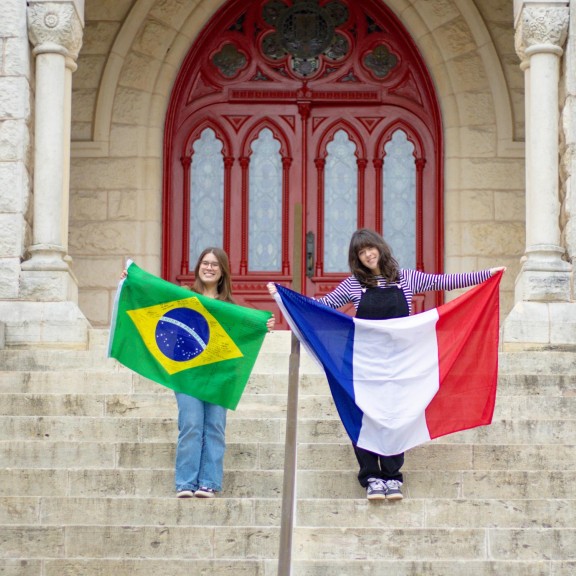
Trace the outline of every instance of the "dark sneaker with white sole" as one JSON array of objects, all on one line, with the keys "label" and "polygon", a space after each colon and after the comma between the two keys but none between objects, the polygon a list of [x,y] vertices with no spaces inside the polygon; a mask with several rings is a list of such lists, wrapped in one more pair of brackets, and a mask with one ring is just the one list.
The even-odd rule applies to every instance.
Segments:
[{"label": "dark sneaker with white sole", "polygon": [[367,499],[372,500],[383,500],[386,498],[387,490],[386,484],[384,480],[376,478],[369,478],[367,482],[368,482],[366,489],[367,495]]},{"label": "dark sneaker with white sole", "polygon": [[402,482],[397,480],[385,480],[386,490],[386,499],[391,500],[399,500],[403,499],[403,495],[401,491]]}]

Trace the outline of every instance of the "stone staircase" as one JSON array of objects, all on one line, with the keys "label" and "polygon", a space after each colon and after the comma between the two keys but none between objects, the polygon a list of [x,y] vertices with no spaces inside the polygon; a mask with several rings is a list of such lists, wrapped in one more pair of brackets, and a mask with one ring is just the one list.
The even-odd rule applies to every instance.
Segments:
[{"label": "stone staircase", "polygon": [[[229,412],[224,494],[213,500],[179,500],[174,497],[173,467],[176,432],[176,405],[171,391],[138,376],[105,357],[107,331],[93,330],[88,351],[0,350],[0,576],[276,576],[278,571],[290,333],[269,333],[238,411]],[[357,466],[350,444],[336,415],[322,373],[304,354],[302,359],[299,406],[297,498],[293,542],[293,576],[566,576],[576,574],[576,355],[566,352],[502,353],[499,392],[493,425],[445,437],[407,452],[403,503],[369,502],[356,480]]]}]

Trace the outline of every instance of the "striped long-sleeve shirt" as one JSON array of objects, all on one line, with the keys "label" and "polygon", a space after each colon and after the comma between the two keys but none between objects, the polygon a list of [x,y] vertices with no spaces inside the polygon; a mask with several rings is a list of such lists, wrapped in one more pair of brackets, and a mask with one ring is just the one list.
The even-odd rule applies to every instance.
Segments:
[{"label": "striped long-sleeve shirt", "polygon": [[[476,272],[455,274],[432,274],[410,269],[400,269],[400,281],[396,283],[389,283],[381,276],[376,276],[379,287],[398,286],[404,294],[407,301],[410,313],[412,313],[412,302],[414,294],[430,291],[450,290],[473,286],[486,280],[492,275],[489,269]],[[355,276],[349,276],[340,283],[333,291],[316,300],[332,308],[339,308],[351,302],[357,310],[362,294],[366,291],[366,287],[362,286]]]}]

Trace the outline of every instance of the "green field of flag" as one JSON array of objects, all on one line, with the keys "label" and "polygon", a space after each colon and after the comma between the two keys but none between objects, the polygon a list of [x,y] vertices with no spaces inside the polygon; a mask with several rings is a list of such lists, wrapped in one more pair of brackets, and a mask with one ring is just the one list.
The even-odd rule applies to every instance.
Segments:
[{"label": "green field of flag", "polygon": [[119,283],[111,324],[108,355],[139,374],[176,391],[185,393],[208,402],[235,409],[241,397],[267,332],[266,322],[272,316],[271,312],[248,308],[206,297],[166,281],[143,270],[131,261],[127,267],[127,277]]}]

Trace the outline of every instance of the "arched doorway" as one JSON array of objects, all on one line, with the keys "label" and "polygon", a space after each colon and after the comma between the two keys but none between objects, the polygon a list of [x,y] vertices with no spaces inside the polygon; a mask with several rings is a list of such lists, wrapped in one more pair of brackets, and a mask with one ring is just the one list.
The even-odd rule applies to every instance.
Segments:
[{"label": "arched doorway", "polygon": [[[276,281],[312,296],[326,293],[347,275],[347,246],[351,233],[358,227],[371,227],[383,233],[402,266],[433,272],[442,270],[442,143],[439,111],[432,83],[417,49],[395,15],[379,0],[231,0],[211,19],[187,55],[173,89],[166,124],[164,157],[163,276],[172,281],[189,284],[197,255],[205,245],[220,245],[230,254],[236,300],[240,304],[270,309],[272,305],[265,286],[268,281]],[[433,294],[416,299],[416,309],[438,305],[441,295]]]}]

